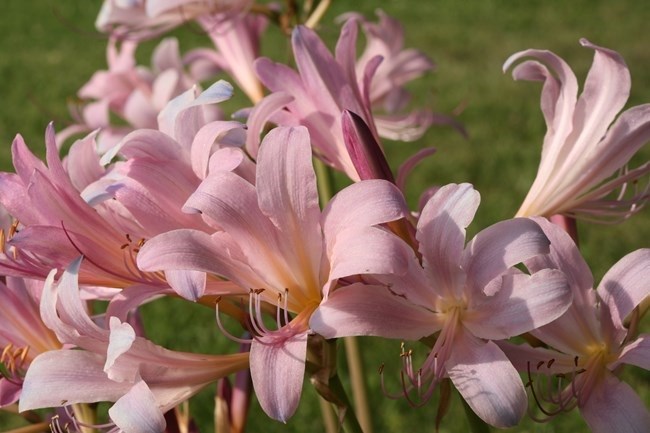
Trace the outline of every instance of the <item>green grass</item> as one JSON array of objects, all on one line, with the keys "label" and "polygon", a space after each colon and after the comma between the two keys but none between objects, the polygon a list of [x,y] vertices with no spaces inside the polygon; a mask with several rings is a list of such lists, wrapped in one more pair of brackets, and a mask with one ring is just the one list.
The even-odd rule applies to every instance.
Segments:
[{"label": "green grass", "polygon": [[[528,48],[547,48],[559,54],[573,67],[581,84],[592,61],[592,51],[578,46],[580,36],[620,52],[630,67],[633,83],[629,106],[650,102],[650,55],[648,50],[647,23],[650,18],[650,3],[643,1],[515,1],[495,0],[460,2],[452,0],[424,1],[345,2],[338,0],[324,19],[321,30],[332,44],[338,32],[332,18],[352,5],[368,15],[381,3],[385,11],[403,20],[408,46],[423,50],[435,60],[438,70],[413,84],[414,104],[428,105],[445,114],[460,106],[464,108],[459,117],[471,136],[466,140],[448,128],[432,128],[419,143],[386,143],[387,152],[394,167],[421,146],[437,146],[438,153],[414,172],[409,185],[409,201],[414,204],[425,187],[453,182],[472,182],[482,194],[482,204],[472,228],[473,232],[513,215],[526,194],[536,170],[545,128],[539,108],[540,85],[513,81],[500,67],[509,54]],[[42,151],[44,126],[53,119],[58,129],[69,123],[66,103],[95,70],[105,68],[105,39],[93,33],[93,22],[101,2],[4,0],[0,26],[0,168],[10,171],[10,144],[15,134],[21,132],[32,149]],[[381,394],[377,367],[386,362],[385,375],[391,389],[398,390],[399,342],[368,338],[361,340],[377,432],[434,431],[435,401],[415,410],[403,400],[389,400]],[[156,342],[173,348],[217,352],[227,345],[217,334],[211,312],[200,308],[188,314],[184,306],[166,299],[144,307],[148,330]],[[629,251],[648,246],[650,223],[647,209],[629,221],[617,226],[580,225],[582,252],[592,268],[597,282],[607,269]],[[320,431],[318,404],[313,390],[306,384],[299,410],[286,426],[266,418],[256,402],[252,403],[249,432]],[[513,431],[545,433],[588,430],[578,416],[572,413],[550,424],[536,424],[527,420]],[[193,412],[205,432],[210,430],[212,388],[202,393],[193,405]],[[455,396],[452,411],[442,424],[442,432],[467,432],[467,428],[459,401]],[[648,404],[650,397],[647,372],[631,371],[626,375]],[[188,30],[175,32],[180,38],[183,51],[205,42],[202,34]],[[264,43],[265,52],[286,53],[285,41],[277,33]],[[143,65],[148,65],[153,42],[145,43],[138,55]],[[648,160],[650,150],[647,145],[637,160]],[[9,418],[0,418],[0,426],[9,425]],[[418,351],[424,352],[424,346],[415,346]],[[347,375],[342,362],[341,375]]]}]

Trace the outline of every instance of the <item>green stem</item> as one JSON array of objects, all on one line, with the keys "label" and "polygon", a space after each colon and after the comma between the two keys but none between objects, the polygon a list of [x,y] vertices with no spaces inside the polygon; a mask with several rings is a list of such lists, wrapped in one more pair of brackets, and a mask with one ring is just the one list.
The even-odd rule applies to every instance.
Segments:
[{"label": "green stem", "polygon": [[344,341],[346,356],[352,389],[352,394],[355,404],[356,414],[362,426],[365,433],[372,433],[372,417],[370,416],[369,405],[367,395],[367,388],[363,371],[363,365],[361,353],[359,349],[358,339],[355,337],[345,337]]},{"label": "green stem", "polygon": [[338,425],[336,417],[331,404],[320,395],[318,397],[325,430],[326,433],[338,433]]},{"label": "green stem", "polygon": [[321,207],[323,207],[327,204],[334,194],[333,191],[333,181],[331,173],[329,169],[322,161],[317,158],[313,159],[314,166],[317,182],[318,191],[320,202]]},{"label": "green stem", "polygon": [[470,429],[471,433],[490,433],[491,431],[489,425],[485,423],[482,419],[477,416],[461,396],[461,399],[465,412]]},{"label": "green stem", "polygon": [[[336,396],[339,399],[343,406],[339,406],[339,417],[342,423],[343,429],[346,433],[364,433],[357,419],[346,392],[339,378],[338,374],[337,374],[330,378],[329,385],[330,389]],[[345,410],[345,412],[341,414],[340,410]]]}]

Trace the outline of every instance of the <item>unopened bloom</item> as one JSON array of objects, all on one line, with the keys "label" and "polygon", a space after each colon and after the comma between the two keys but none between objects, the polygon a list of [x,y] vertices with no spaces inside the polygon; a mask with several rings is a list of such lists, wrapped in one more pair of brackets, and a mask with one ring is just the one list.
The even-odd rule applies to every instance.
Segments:
[{"label": "unopened bloom", "polygon": [[[536,179],[516,216],[550,216],[560,214],[604,221],[619,221],[638,211],[650,197],[648,188],[637,188],[636,181],[650,173],[650,162],[629,171],[626,166],[630,159],[650,138],[650,104],[632,107],[615,118],[626,102],[630,91],[630,73],[619,53],[595,45],[582,38],[581,44],[594,50],[594,60],[586,80],[582,94],[577,98],[578,84],[575,76],[566,62],[552,52],[532,49],[513,54],[504,64],[504,71],[522,59],[532,58],[521,63],[513,69],[513,78],[543,82],[541,106],[548,129],[544,141],[541,159]],[[616,190],[620,190],[619,197],[612,197]]]},{"label": "unopened bloom", "polygon": [[[251,372],[255,392],[264,411],[275,419],[286,421],[296,410],[302,390],[308,336],[313,333],[309,326],[309,318],[328,291],[341,278],[362,274],[393,272],[405,262],[392,246],[397,238],[374,226],[405,217],[409,213],[402,195],[394,185],[381,179],[357,183],[339,192],[322,212],[319,207],[315,173],[312,166],[309,134],[304,127],[277,127],[264,138],[258,157],[255,186],[232,172],[218,171],[210,173],[184,206],[187,211],[199,212],[220,224],[221,230],[212,234],[191,230],[178,230],[162,234],[148,241],[137,257],[141,269],[150,271],[182,269],[206,272],[224,277],[238,285],[240,289],[228,291],[224,295],[248,295],[251,332],[253,336],[251,348]],[[261,314],[269,305],[277,307],[277,329],[268,329]]]},{"label": "unopened bloom", "polygon": [[439,381],[448,376],[474,412],[486,422],[497,427],[515,426],[526,411],[527,399],[523,384],[515,368],[494,341],[522,334],[557,318],[570,304],[571,297],[564,276],[558,270],[540,270],[529,275],[517,270],[514,266],[532,257],[548,252],[548,241],[537,224],[531,220],[522,218],[500,222],[480,232],[465,247],[465,232],[478,207],[480,195],[468,184],[443,186],[426,204],[419,218],[416,235],[422,260],[422,265],[404,242],[401,248],[411,252],[408,273],[376,276],[378,283],[374,285],[351,285],[334,290],[313,315],[310,323],[314,330],[327,338],[355,335],[370,335],[415,340],[439,334],[422,368],[416,373],[407,364],[406,373],[413,382],[405,387],[419,387],[430,382],[431,388],[420,390],[427,399]]}]

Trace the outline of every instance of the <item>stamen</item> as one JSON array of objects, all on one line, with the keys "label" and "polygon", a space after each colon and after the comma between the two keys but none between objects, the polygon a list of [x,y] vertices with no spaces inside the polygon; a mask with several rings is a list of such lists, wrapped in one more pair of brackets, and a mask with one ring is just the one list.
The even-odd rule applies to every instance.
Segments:
[{"label": "stamen", "polygon": [[236,337],[227,331],[220,320],[219,309],[219,303],[222,298],[220,295],[216,300],[215,305],[216,317],[216,321],[219,328],[222,333],[228,338],[241,344],[251,344],[253,340],[251,339],[244,339]]}]

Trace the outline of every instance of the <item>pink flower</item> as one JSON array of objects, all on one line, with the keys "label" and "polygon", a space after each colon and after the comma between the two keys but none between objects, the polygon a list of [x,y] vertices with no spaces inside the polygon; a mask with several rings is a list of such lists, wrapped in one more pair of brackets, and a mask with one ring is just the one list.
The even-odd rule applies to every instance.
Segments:
[{"label": "pink flower", "polygon": [[248,0],[105,0],[95,23],[98,29],[103,32],[128,33],[130,37],[135,37],[141,39],[151,38],[189,21],[199,16],[218,13],[225,13],[229,15],[235,15],[246,11],[253,2]]},{"label": "pink flower", "polygon": [[135,331],[126,321],[126,317],[111,316],[106,318],[105,327],[98,326],[89,317],[80,298],[77,282],[81,259],[77,259],[68,268],[58,282],[54,282],[55,270],[47,277],[41,301],[41,314],[43,321],[61,341],[84,350],[57,350],[45,352],[34,359],[26,375],[19,407],[21,411],[39,408],[105,401],[116,402],[108,411],[113,423],[125,431],[161,432],[165,429],[164,413],[190,397],[207,385],[235,371],[246,368],[248,361],[248,353],[229,355],[205,355],[170,351],[135,335]]},{"label": "pink flower", "polygon": [[0,283],[0,346],[0,362],[6,375],[0,374],[0,407],[15,403],[20,397],[24,375],[32,361],[40,354],[52,350],[62,349],[62,344],[51,330],[44,325],[39,314],[39,301],[42,288],[42,282],[18,278],[6,277],[6,284]]},{"label": "pink flower", "polygon": [[[286,421],[297,408],[302,388],[308,337],[312,332],[309,326],[309,317],[339,278],[361,274],[395,271],[405,262],[393,253],[394,237],[373,226],[402,218],[408,214],[403,198],[393,184],[379,180],[362,182],[342,190],[321,213],[311,159],[310,139],[306,127],[287,128],[279,127],[269,133],[260,148],[255,185],[231,172],[221,171],[211,172],[184,206],[187,211],[199,212],[218,223],[222,229],[212,235],[194,230],[178,230],[160,235],[148,241],[138,256],[139,268],[149,271],[182,269],[206,272],[226,278],[240,287],[223,295],[249,296],[250,331],[254,334],[251,350],[251,371],[255,392],[264,411],[275,419]],[[278,330],[267,329],[261,317],[266,304],[277,307]]]},{"label": "pink flower", "polygon": [[[132,130],[140,128],[156,128],[158,114],[172,99],[192,87],[195,83],[184,71],[178,48],[178,41],[174,38],[164,39],[154,50],[151,69],[136,65],[135,58],[136,42],[129,40],[123,41],[118,49],[118,41],[111,37],[107,48],[108,70],[96,72],[86,84],[78,91],[78,96],[88,102],[77,113],[73,112],[73,116],[77,117],[77,123],[61,131],[57,136],[57,142],[61,144],[72,135],[101,128],[98,139],[102,152],[115,144]],[[128,125],[115,125],[110,119],[111,113],[125,120]]]},{"label": "pink flower", "polygon": [[537,224],[529,219],[516,219],[500,222],[480,232],[465,247],[465,232],[479,205],[479,194],[468,184],[443,186],[428,202],[421,213],[416,234],[422,259],[422,265],[407,245],[402,242],[401,249],[410,257],[408,272],[390,275],[375,275],[376,285],[353,284],[333,291],[312,316],[310,324],[313,330],[327,338],[355,335],[370,335],[415,340],[439,333],[427,359],[419,372],[414,372],[407,361],[406,373],[411,381],[406,389],[419,388],[431,381],[431,387],[420,391],[426,400],[430,396],[436,383],[448,376],[474,412],[486,422],[497,427],[508,427],[516,425],[525,412],[527,404],[526,392],[517,372],[504,353],[492,340],[506,339],[532,330],[557,318],[568,308],[571,298],[564,275],[557,270],[540,270],[529,275],[517,270],[514,266],[532,257],[548,252],[548,241]]},{"label": "pink flower", "polygon": [[[235,146],[238,140],[243,145],[242,125],[236,122],[210,121],[210,105],[229,98],[233,88],[225,82],[218,82],[199,95],[192,89],[171,101],[160,114],[160,131],[140,130],[132,133],[99,159],[93,134],[74,143],[65,162],[60,161],[52,127],[48,127],[46,135],[46,165],[30,152],[19,135],[14,142],[12,151],[16,174],[0,173],[0,201],[20,223],[17,232],[8,239],[0,259],[0,270],[9,275],[44,278],[52,268],[62,269],[81,253],[86,257],[80,272],[80,284],[109,287],[113,291],[133,285],[145,285],[163,289],[176,278],[187,278],[188,274],[166,275],[141,272],[135,264],[135,256],[146,239],[162,232],[181,227],[189,227],[212,232],[214,227],[197,215],[191,215],[181,212],[182,205],[198,186],[209,170],[227,169],[251,175],[253,169],[250,160],[248,167],[242,151]],[[128,160],[108,164],[117,153]],[[205,280],[204,276],[194,275],[195,279]]]},{"label": "pink flower", "polygon": [[198,21],[210,37],[217,49],[216,51],[204,48],[195,49],[187,53],[183,60],[189,64],[197,81],[209,80],[220,70],[226,71],[246,94],[252,102],[256,103],[263,98],[263,89],[253,67],[254,62],[259,56],[261,37],[268,24],[268,20],[265,16],[249,14],[236,16],[226,20],[222,13],[218,15],[207,15],[200,17]]},{"label": "pink flower", "polygon": [[[256,156],[260,133],[266,121],[288,126],[300,124],[309,127],[314,153],[327,164],[343,172],[356,182],[360,178],[351,161],[344,142],[341,121],[341,112],[347,110],[357,115],[368,127],[378,143],[380,135],[405,140],[415,140],[426,130],[432,121],[428,115],[392,115],[381,118],[381,128],[377,127],[372,111],[373,104],[381,102],[387,92],[400,86],[407,80],[408,73],[399,72],[400,65],[406,69],[413,59],[408,56],[403,57],[391,51],[386,67],[382,69],[384,59],[377,49],[370,48],[365,57],[358,65],[356,57],[356,48],[358,24],[356,19],[350,19],[344,24],[333,56],[314,31],[302,26],[297,26],[292,33],[292,47],[298,71],[265,58],[258,59],[255,63],[255,68],[262,83],[273,92],[254,107],[248,120],[249,132],[247,146],[251,155]],[[371,89],[372,83],[377,83],[375,93],[378,100],[372,100]],[[419,71],[421,65],[413,67]]]},{"label": "pink flower", "polygon": [[[586,80],[582,94],[577,98],[578,85],[574,74],[563,60],[549,51],[527,50],[512,55],[504,64],[504,72],[521,59],[534,58],[522,62],[513,69],[513,78],[543,82],[541,106],[548,129],[546,134],[537,177],[516,216],[549,216],[563,214],[601,221],[619,221],[638,211],[650,197],[647,186],[637,190],[636,181],[650,173],[650,162],[629,171],[626,166],[630,159],[650,138],[650,103],[625,110],[614,122],[615,117],[627,101],[630,89],[630,75],[627,67],[618,53],[595,45],[582,38],[581,44],[595,51],[593,63]],[[612,196],[617,189],[621,191],[618,196]]]},{"label": "pink flower", "polygon": [[[374,120],[379,136],[393,140],[414,141],[423,135],[432,123],[456,124],[450,117],[432,113],[427,110],[417,110],[410,113],[402,113],[411,98],[405,87],[407,83],[433,70],[435,66],[431,59],[419,50],[404,47],[404,30],[399,21],[377,9],[378,23],[371,22],[358,13],[347,13],[339,18],[357,21],[365,33],[366,41],[364,49],[356,62],[356,73],[359,87],[363,89],[369,85],[367,96],[373,109]],[[364,82],[367,78],[365,73],[376,67],[370,83]],[[376,66],[377,58],[382,60]]]},{"label": "pink flower", "polygon": [[[521,371],[528,371],[533,396],[546,415],[550,417],[577,406],[592,431],[598,433],[615,432],[629,433],[646,431],[650,423],[650,413],[644,403],[629,386],[616,377],[616,373],[624,363],[650,370],[650,334],[641,334],[638,338],[625,324],[629,317],[634,324],[633,309],[647,301],[650,291],[650,249],[640,249],[624,257],[607,272],[597,288],[593,291],[593,276],[572,240],[563,230],[545,220],[537,219],[551,242],[551,254],[530,259],[526,265],[532,270],[554,268],[563,271],[567,277],[573,292],[573,303],[565,313],[556,320],[531,332],[534,336],[554,349],[533,348],[526,346],[501,346]],[[541,394],[531,373],[563,375],[564,380],[556,393],[549,395],[545,386]]]}]

